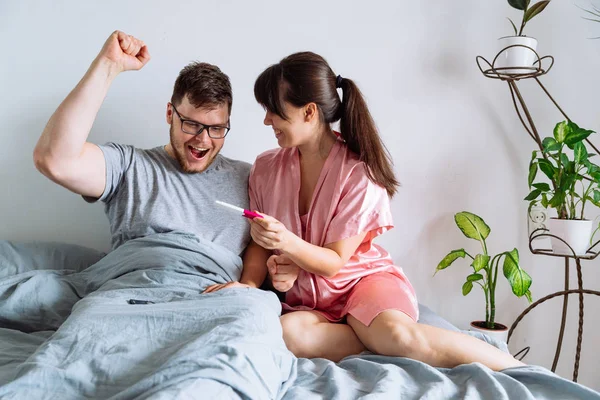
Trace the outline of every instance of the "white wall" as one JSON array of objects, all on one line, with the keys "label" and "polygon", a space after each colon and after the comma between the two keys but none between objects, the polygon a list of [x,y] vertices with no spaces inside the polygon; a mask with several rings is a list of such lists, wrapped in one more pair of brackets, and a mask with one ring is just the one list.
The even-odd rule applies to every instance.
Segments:
[{"label": "white wall", "polygon": [[[253,80],[267,66],[292,52],[307,49],[324,55],[337,73],[359,82],[394,159],[403,186],[392,204],[397,228],[380,239],[409,274],[422,302],[464,329],[472,319],[483,318],[484,300],[480,290],[464,298],[459,291],[469,268],[458,265],[431,278],[438,261],[450,250],[467,245],[476,252],[475,243],[468,243],[453,224],[453,213],[466,209],[482,216],[492,228],[489,245],[494,252],[519,248],[523,266],[533,277],[532,293],[536,299],[563,287],[563,268],[559,260],[529,254],[525,220],[526,169],[533,146],[514,113],[506,84],[482,77],[475,64],[475,55],[494,56],[497,38],[511,33],[506,17],[519,17],[504,1],[312,1],[294,2],[268,1],[121,1],[83,2],[72,0],[49,1],[0,1],[0,183],[0,238],[15,240],[59,240],[105,249],[109,247],[108,225],[100,205],[90,205],[36,173],[32,161],[32,149],[50,115],[83,74],[106,38],[116,28],[140,37],[148,44],[153,60],[140,72],[126,72],[115,81],[95,123],[89,140],[96,142],[117,141],[147,148],[166,143],[169,133],[163,116],[177,72],[192,59],[218,64],[231,78],[234,89],[233,128],[223,150],[227,156],[251,161],[262,151],[277,145],[270,131],[262,125],[263,112],[252,97]],[[571,117],[585,128],[600,129],[597,96],[599,90],[600,42],[586,39],[600,34],[600,25],[581,20],[582,12],[569,1],[555,1],[528,28],[528,33],[540,40],[539,52],[556,56],[556,66],[543,80]],[[533,348],[526,361],[550,367],[560,316],[560,302],[555,300],[540,307],[520,324],[511,345],[513,351],[532,344]],[[600,390],[597,378],[600,362],[594,351],[600,344],[600,298],[587,298],[580,382]],[[520,86],[543,135],[548,135],[561,117],[533,82],[523,82]],[[526,300],[513,297],[503,277],[498,292],[498,319],[509,325],[526,306]],[[574,355],[576,297],[570,298],[571,312],[559,374],[569,378]],[[600,260],[584,264],[584,279],[589,288],[600,289]]]}]

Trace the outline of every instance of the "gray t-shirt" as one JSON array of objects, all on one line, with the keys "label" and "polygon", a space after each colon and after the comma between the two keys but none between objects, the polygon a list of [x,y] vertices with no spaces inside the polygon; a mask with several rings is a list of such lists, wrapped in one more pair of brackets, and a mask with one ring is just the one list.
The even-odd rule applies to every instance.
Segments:
[{"label": "gray t-shirt", "polygon": [[145,150],[114,143],[99,146],[103,152],[106,162],[106,188],[99,199],[84,198],[91,202],[99,200],[105,202],[105,211],[110,223],[113,250],[128,240],[153,234],[178,230],[192,233],[224,247],[240,256],[250,239],[248,222],[241,216],[214,203],[217,199],[244,208],[249,207],[248,190],[248,179],[251,166],[245,162],[234,160],[218,155],[210,166],[202,173],[185,173],[176,160],[169,156],[163,146]]}]

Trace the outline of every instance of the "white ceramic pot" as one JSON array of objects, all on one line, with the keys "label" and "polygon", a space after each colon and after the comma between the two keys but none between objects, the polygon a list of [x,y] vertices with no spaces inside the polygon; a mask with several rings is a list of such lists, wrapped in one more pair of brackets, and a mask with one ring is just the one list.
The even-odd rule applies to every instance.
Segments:
[{"label": "white ceramic pot", "polygon": [[[549,224],[550,234],[560,237],[572,247],[574,252],[578,255],[584,255],[590,246],[590,241],[593,225],[593,221],[589,220],[569,220],[565,219],[551,218]],[[555,253],[560,254],[572,254],[572,252],[566,244],[559,240],[551,237],[552,248]]]},{"label": "white ceramic pot", "polygon": [[508,327],[502,324],[495,322],[495,329],[484,328],[486,322],[482,321],[473,321],[470,325],[470,330],[482,333],[492,338],[499,340],[503,342],[507,342],[508,336]]},{"label": "white ceramic pot", "polygon": [[[538,67],[534,64],[537,60],[537,56],[535,52],[538,41],[534,38],[522,36],[512,36],[499,38],[499,51],[502,51],[496,60],[495,64],[495,68],[507,68],[498,72],[513,74],[525,74],[535,72],[531,69],[525,69],[521,67]],[[518,45],[517,46],[508,48],[508,46]]]}]

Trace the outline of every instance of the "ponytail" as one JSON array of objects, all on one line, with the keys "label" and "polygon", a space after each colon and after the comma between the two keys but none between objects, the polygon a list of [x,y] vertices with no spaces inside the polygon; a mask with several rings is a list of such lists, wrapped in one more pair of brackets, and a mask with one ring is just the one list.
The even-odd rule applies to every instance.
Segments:
[{"label": "ponytail", "polygon": [[340,116],[340,132],[349,149],[358,155],[360,160],[366,164],[368,177],[375,183],[385,188],[390,198],[396,193],[399,183],[394,174],[392,160],[388,150],[383,143],[378,133],[377,128],[360,90],[352,80],[342,77],[340,85],[343,93]]}]

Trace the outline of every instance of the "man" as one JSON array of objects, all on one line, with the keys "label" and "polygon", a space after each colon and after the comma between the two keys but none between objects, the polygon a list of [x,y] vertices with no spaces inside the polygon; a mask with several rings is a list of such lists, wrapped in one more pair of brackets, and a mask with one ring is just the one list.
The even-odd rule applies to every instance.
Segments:
[{"label": "man", "polygon": [[34,152],[35,166],[48,178],[92,202],[99,200],[105,203],[105,210],[110,222],[113,250],[129,240],[157,233],[180,231],[191,233],[228,249],[236,255],[241,255],[249,241],[249,228],[245,219],[215,205],[215,199],[248,208],[247,182],[250,164],[229,159],[219,154],[230,127],[232,92],[229,79],[218,67],[205,63],[192,63],[181,71],[176,81],[172,97],[166,108],[166,119],[170,127],[170,140],[167,145],[147,150],[111,143],[101,146],[86,141],[98,111],[114,78],[121,72],[142,69],[150,60],[149,50],[143,41],[117,30],[110,36],[84,76],[51,117],[38,142]]},{"label": "man", "polygon": [[[241,216],[214,205],[216,199],[248,208],[247,182],[251,166],[219,155],[229,128],[232,99],[230,80],[214,65],[193,62],[181,71],[165,114],[171,135],[168,145],[147,150],[111,143],[100,147],[86,141],[97,112],[115,76],[124,71],[141,69],[151,58],[144,42],[117,31],[113,32],[81,81],[52,115],[34,151],[36,167],[50,179],[91,201],[104,201],[111,228],[113,251],[79,272],[72,263],[49,263],[49,269],[36,270],[35,265],[19,265],[14,271],[26,271],[0,280],[0,343],[18,343],[5,361],[19,372],[1,376],[0,398],[94,398],[175,397],[221,398],[224,393],[246,398],[275,398],[296,366],[281,337],[280,304],[275,294],[261,290],[239,289],[204,294],[206,287],[256,286],[264,280],[265,271],[245,280],[249,285],[238,284],[242,270],[241,254],[251,254],[257,245],[249,244],[249,223]],[[44,342],[25,332],[57,331]]]}]

